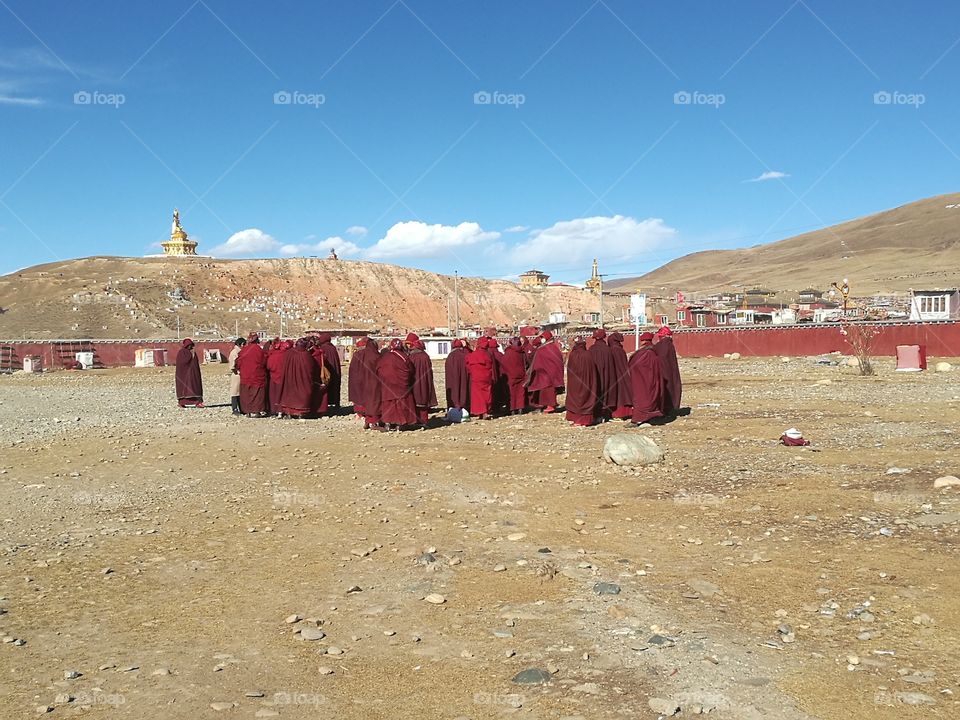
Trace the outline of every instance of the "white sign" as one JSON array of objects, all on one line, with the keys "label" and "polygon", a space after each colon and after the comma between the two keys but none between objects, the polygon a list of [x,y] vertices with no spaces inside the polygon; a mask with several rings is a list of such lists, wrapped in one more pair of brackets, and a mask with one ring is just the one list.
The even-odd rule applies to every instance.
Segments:
[{"label": "white sign", "polygon": [[630,315],[634,322],[638,324],[646,324],[646,294],[631,294],[630,303]]}]

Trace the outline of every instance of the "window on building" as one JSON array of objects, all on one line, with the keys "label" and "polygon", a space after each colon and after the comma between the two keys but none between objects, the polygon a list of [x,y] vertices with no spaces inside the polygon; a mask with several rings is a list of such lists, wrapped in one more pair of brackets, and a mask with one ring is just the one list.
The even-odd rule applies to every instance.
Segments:
[{"label": "window on building", "polygon": [[707,319],[705,314],[700,313],[696,315],[696,326],[699,328],[706,327],[707,324],[706,319]]},{"label": "window on building", "polygon": [[686,312],[684,311],[677,311],[676,317],[678,322],[684,322],[686,319]]},{"label": "window on building", "polygon": [[925,314],[944,313],[946,310],[946,296],[923,296],[919,298],[919,302],[920,312]]},{"label": "window on building", "polygon": [[437,355],[445,355],[449,354],[450,350],[450,342],[437,342]]},{"label": "window on building", "polygon": [[657,320],[659,325],[664,326],[669,324],[668,316],[662,314],[657,316]]},{"label": "window on building", "polygon": [[716,314],[716,321],[717,325],[723,325],[727,323],[727,315],[720,313]]}]

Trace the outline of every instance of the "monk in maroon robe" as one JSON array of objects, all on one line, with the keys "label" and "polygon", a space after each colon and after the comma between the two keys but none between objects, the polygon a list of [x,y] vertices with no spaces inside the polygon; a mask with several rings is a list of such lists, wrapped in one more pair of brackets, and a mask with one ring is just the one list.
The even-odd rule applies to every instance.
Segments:
[{"label": "monk in maroon robe", "polygon": [[653,347],[653,334],[648,332],[639,336],[640,347],[629,360],[631,384],[631,394],[633,405],[632,421],[636,425],[663,416],[663,385],[661,363]]},{"label": "monk in maroon robe", "polygon": [[672,332],[668,326],[662,326],[657,333],[657,342],[652,346],[661,363],[664,387],[663,402],[665,415],[676,413],[681,408],[682,384],[677,354],[673,343]]},{"label": "monk in maroon robe", "polygon": [[322,412],[327,412],[327,407],[334,408],[334,413],[340,408],[341,400],[341,392],[342,370],[341,360],[338,350],[332,343],[332,337],[330,333],[320,333],[317,337],[317,349],[323,354],[324,364],[330,373],[330,377],[326,387],[323,401],[325,405]]},{"label": "monk in maroon robe", "polygon": [[454,339],[452,349],[445,361],[445,376],[446,404],[448,408],[469,409],[469,379],[466,367],[466,360],[468,352],[464,346],[464,342],[460,339]]},{"label": "monk in maroon robe", "polygon": [[609,335],[607,339],[616,370],[617,383],[616,404],[612,414],[613,418],[628,420],[632,418],[632,399],[630,371],[628,365],[628,359],[622,345],[623,341],[623,335],[617,331]]},{"label": "monk in maroon robe", "polygon": [[520,414],[527,408],[527,394],[525,386],[526,372],[526,363],[521,343],[519,338],[513,338],[505,349],[501,362],[501,367],[508,387],[509,399],[509,409],[512,414]]},{"label": "monk in maroon robe", "polygon": [[381,356],[377,366],[377,375],[380,382],[381,400],[380,416],[387,429],[399,429],[403,426],[417,424],[417,413],[413,396],[414,368],[409,359],[403,351],[401,342],[395,339],[391,341],[387,352]]},{"label": "monk in maroon robe", "polygon": [[247,339],[247,343],[238,355],[236,364],[240,375],[240,404],[243,411],[249,417],[265,417],[267,413],[266,397],[267,375],[265,355],[259,341],[259,336],[255,333],[251,333]]},{"label": "monk in maroon robe", "polygon": [[601,413],[599,375],[592,353],[587,349],[585,339],[578,338],[570,352],[567,363],[566,419],[575,425],[588,426],[596,423]]},{"label": "monk in maroon robe", "polygon": [[589,349],[598,373],[601,419],[605,421],[611,418],[616,406],[618,387],[620,379],[617,373],[614,359],[607,341],[607,333],[601,328],[594,331],[593,336],[593,343]]},{"label": "monk in maroon robe", "polygon": [[533,394],[533,406],[542,408],[545,413],[556,412],[557,394],[564,391],[564,363],[561,351],[550,331],[545,331],[541,336],[542,345],[535,350],[528,373],[527,389]]},{"label": "monk in maroon robe", "polygon": [[199,360],[196,354],[195,345],[191,339],[184,339],[176,358],[175,385],[178,402],[181,408],[190,406],[204,408],[202,381]]},{"label": "monk in maroon robe", "polygon": [[381,357],[376,341],[364,338],[365,344],[354,356],[351,363],[350,378],[350,390],[355,409],[360,413],[364,420],[364,429],[384,430],[380,423],[381,403],[380,385],[377,375],[377,367]]},{"label": "monk in maroon robe", "polygon": [[417,413],[417,423],[421,429],[426,429],[430,410],[438,405],[437,400],[431,359],[425,350],[425,345],[415,333],[409,333],[406,338],[404,344],[407,350],[408,357],[414,368],[414,381],[412,391]]},{"label": "monk in maroon robe", "polygon": [[509,386],[503,365],[504,353],[499,349],[499,344],[495,337],[489,335],[486,339],[487,351],[490,355],[494,363],[493,407],[492,412],[499,415],[509,411]]},{"label": "monk in maroon robe", "polygon": [[301,339],[290,349],[283,352],[282,378],[279,401],[279,412],[290,417],[301,418],[311,415],[316,405],[316,397],[320,383],[319,367],[308,347],[308,340]]},{"label": "monk in maroon robe", "polygon": [[266,361],[268,376],[268,400],[270,415],[280,415],[280,399],[283,377],[284,358],[289,346],[287,342],[275,340],[270,352],[266,354]]},{"label": "monk in maroon robe", "polygon": [[361,419],[364,415],[364,407],[361,398],[360,384],[362,381],[360,375],[360,367],[363,355],[367,347],[369,339],[365,336],[357,339],[355,343],[348,370],[348,402],[352,403],[354,411]]},{"label": "monk in maroon robe", "polygon": [[493,392],[495,376],[494,361],[487,349],[487,338],[483,337],[477,341],[477,347],[467,357],[465,363],[470,382],[470,404],[469,411],[471,415],[480,419],[484,419],[489,416],[493,408]]}]

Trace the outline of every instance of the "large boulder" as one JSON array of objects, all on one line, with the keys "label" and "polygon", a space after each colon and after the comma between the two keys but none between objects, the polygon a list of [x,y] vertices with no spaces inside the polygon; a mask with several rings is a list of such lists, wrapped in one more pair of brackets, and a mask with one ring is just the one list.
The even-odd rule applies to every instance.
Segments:
[{"label": "large boulder", "polygon": [[619,433],[609,437],[604,444],[603,456],[606,461],[619,465],[628,466],[644,466],[658,463],[663,460],[664,453],[652,439],[644,435],[623,433]]},{"label": "large boulder", "polygon": [[936,364],[935,368],[936,372],[950,372],[953,368],[950,362],[941,361]]}]

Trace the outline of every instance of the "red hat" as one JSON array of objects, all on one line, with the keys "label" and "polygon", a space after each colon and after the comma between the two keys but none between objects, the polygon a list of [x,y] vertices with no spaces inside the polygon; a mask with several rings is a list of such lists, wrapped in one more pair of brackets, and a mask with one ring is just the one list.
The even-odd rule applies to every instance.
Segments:
[{"label": "red hat", "polygon": [[465,345],[464,344],[462,340],[458,338],[453,341],[452,346],[454,348],[461,348]]},{"label": "red hat", "polygon": [[187,338],[183,340],[182,341],[182,346],[185,348],[190,347],[194,345],[194,343],[191,339]]},{"label": "red hat", "polygon": [[404,342],[408,344],[415,345],[419,340],[419,336],[411,331],[406,337]]},{"label": "red hat", "polygon": [[640,334],[639,338],[640,342],[648,342],[652,343],[654,339],[653,333],[649,332],[645,332]]},{"label": "red hat", "polygon": [[606,338],[607,335],[604,329],[600,328],[593,332],[593,338],[599,340]]},{"label": "red hat", "polygon": [[672,331],[668,326],[664,325],[659,328],[656,334],[659,337],[672,336]]},{"label": "red hat", "polygon": [[355,344],[358,347],[362,348],[366,346],[369,340],[369,338],[365,336],[361,336],[363,337],[358,338]]},{"label": "red hat", "polygon": [[402,344],[399,339],[392,339],[389,344],[389,350],[402,350]]},{"label": "red hat", "polygon": [[479,338],[476,343],[477,349],[486,349],[488,346],[488,340],[485,336]]},{"label": "red hat", "polygon": [[417,340],[416,347],[417,347],[421,350],[426,350],[426,348],[425,343],[421,340]]},{"label": "red hat", "polygon": [[546,341],[552,340],[553,339],[553,335],[551,331],[547,330],[541,334],[542,338]]}]

